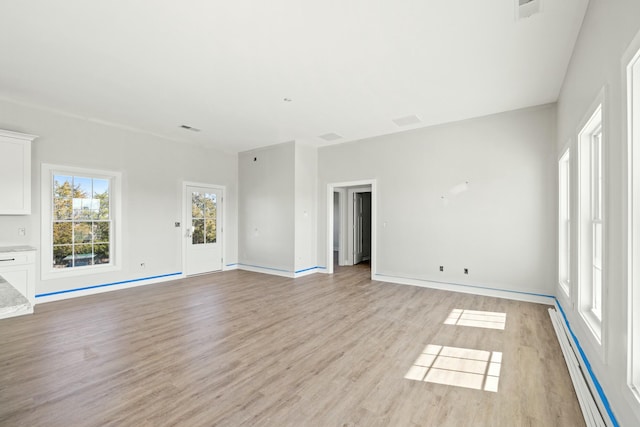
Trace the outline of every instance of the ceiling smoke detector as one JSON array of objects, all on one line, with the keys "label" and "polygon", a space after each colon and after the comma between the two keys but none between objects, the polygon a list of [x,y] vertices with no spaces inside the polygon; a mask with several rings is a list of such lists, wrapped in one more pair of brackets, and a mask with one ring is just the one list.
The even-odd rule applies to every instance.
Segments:
[{"label": "ceiling smoke detector", "polygon": [[516,16],[516,20],[524,19],[529,17],[540,12],[541,10],[541,4],[542,0],[515,0]]}]

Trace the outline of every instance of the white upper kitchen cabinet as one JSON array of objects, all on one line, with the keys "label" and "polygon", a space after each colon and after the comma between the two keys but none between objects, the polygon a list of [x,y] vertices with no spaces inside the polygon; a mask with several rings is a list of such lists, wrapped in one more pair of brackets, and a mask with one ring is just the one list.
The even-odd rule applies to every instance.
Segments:
[{"label": "white upper kitchen cabinet", "polygon": [[0,130],[0,215],[27,215],[31,213],[31,143],[37,136],[8,131],[4,130]]}]

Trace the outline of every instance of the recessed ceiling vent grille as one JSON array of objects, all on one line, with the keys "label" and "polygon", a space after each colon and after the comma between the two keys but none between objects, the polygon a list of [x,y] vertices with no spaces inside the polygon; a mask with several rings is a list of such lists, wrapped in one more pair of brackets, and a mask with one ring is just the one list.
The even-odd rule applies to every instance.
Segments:
[{"label": "recessed ceiling vent grille", "polygon": [[516,20],[524,19],[529,17],[540,12],[541,10],[541,4],[542,0],[515,0],[516,10]]},{"label": "recessed ceiling vent grille", "polygon": [[336,141],[337,140],[342,139],[342,136],[335,133],[329,133],[321,135],[318,137],[328,142]]},{"label": "recessed ceiling vent grille", "polygon": [[399,127],[403,127],[407,126],[414,125],[421,123],[422,121],[418,116],[414,115],[409,115],[411,116],[407,116],[398,118],[391,120]]}]

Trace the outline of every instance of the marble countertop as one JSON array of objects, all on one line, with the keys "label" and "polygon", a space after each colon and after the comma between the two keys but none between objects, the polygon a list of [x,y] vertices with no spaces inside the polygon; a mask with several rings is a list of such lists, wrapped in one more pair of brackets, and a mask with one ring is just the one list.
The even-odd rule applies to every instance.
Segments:
[{"label": "marble countertop", "polygon": [[31,246],[0,246],[0,253],[17,252],[21,252],[36,251],[36,248]]},{"label": "marble countertop", "polygon": [[1,283],[0,284],[0,315],[12,313],[30,307],[29,301],[17,290],[6,281]]}]

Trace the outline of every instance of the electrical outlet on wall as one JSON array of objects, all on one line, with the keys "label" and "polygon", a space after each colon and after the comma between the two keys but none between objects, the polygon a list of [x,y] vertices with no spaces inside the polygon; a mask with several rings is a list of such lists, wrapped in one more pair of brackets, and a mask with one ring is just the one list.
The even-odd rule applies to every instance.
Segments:
[{"label": "electrical outlet on wall", "polygon": [[26,228],[24,227],[19,227],[18,230],[18,235],[22,237],[26,236]]}]

